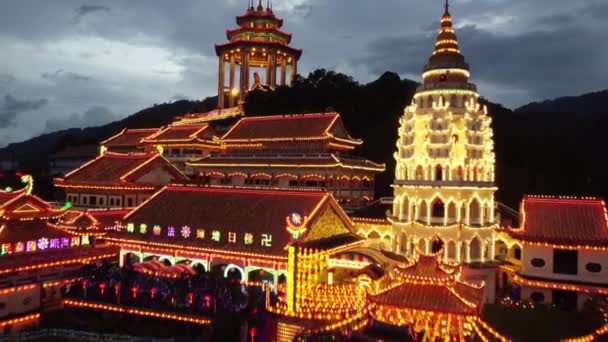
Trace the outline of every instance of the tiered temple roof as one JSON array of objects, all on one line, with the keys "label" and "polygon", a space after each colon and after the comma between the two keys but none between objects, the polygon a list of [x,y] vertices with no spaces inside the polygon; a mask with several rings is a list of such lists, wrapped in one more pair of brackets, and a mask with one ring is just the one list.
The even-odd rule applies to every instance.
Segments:
[{"label": "tiered temple roof", "polygon": [[187,177],[181,173],[178,169],[162,156],[156,153],[124,154],[108,152],[83,165],[79,168],[69,173],[64,178],[55,178],[55,185],[59,187],[70,187],[74,188],[83,187],[118,187],[124,189],[132,188],[135,189],[141,188],[152,189],[158,185],[145,180],[140,180],[140,178],[153,168],[160,167],[171,175],[172,181],[177,182],[187,181]]},{"label": "tiered temple roof", "polygon": [[536,243],[547,243],[559,245],[573,245],[604,246],[608,245],[608,219],[604,201],[596,198],[564,198],[525,196],[521,205],[521,229],[509,229],[508,233],[513,237],[524,241]]}]

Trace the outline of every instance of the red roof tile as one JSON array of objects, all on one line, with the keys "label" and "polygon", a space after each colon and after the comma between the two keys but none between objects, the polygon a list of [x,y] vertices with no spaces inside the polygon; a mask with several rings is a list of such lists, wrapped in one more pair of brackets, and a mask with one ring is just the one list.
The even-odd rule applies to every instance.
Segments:
[{"label": "red roof tile", "polygon": [[213,129],[207,124],[194,124],[192,125],[174,125],[168,126],[149,136],[143,139],[143,142],[149,143],[158,142],[187,142],[194,141],[198,139],[203,140],[207,140],[212,139],[215,133]]},{"label": "red roof tile", "polygon": [[74,184],[86,184],[107,185],[126,184],[134,178],[152,167],[162,167],[173,174],[175,182],[185,181],[186,177],[167,160],[158,154],[121,154],[108,152],[85,164],[79,168],[69,173],[62,179],[56,179],[55,184],[58,185],[67,183]]},{"label": "red roof tile", "polygon": [[[134,233],[117,233],[121,238],[142,239],[153,241],[189,245],[206,248],[222,249],[284,256],[287,252],[283,249],[290,243],[291,235],[286,229],[286,218],[295,211],[303,216],[308,216],[312,223],[321,206],[330,205],[331,196],[323,192],[303,191],[264,190],[237,188],[201,187],[187,186],[168,186],[153,196],[141,206],[125,216],[125,221],[135,223]],[[262,241],[264,233],[271,237],[272,241],[270,246],[263,245]],[[212,236],[214,229],[220,232],[219,241],[213,241]],[[139,233],[139,226],[142,222],[148,226],[144,234]],[[161,226],[161,232],[157,237],[153,232],[154,225]],[[197,238],[197,229],[205,229],[204,238]],[[245,243],[245,234],[252,234],[252,244]],[[186,226],[190,228],[190,234],[184,237],[181,230]],[[169,227],[174,227],[174,237],[168,236]],[[234,233],[234,242],[230,242],[230,233]],[[336,210],[341,210],[337,204],[332,206]]]},{"label": "red roof tile", "polygon": [[242,118],[222,137],[222,141],[261,141],[275,139],[283,139],[287,140],[294,139],[330,138],[332,136],[347,140],[353,143],[359,143],[350,137],[344,127],[339,114],[335,113],[328,113],[326,114],[314,114]]},{"label": "red roof tile", "polygon": [[606,213],[605,203],[601,200],[595,199],[553,198],[527,196],[522,200],[521,219],[521,229],[512,229],[508,231],[512,236],[525,241],[563,245],[581,245],[604,246],[608,245],[608,221]]},{"label": "red roof tile", "polygon": [[103,145],[107,147],[134,147],[139,145],[141,140],[146,137],[158,131],[155,127],[150,129],[124,129],[120,132],[113,136],[99,143]]},{"label": "red roof tile", "polygon": [[47,226],[47,220],[37,220],[26,220],[22,221],[16,220],[5,221],[0,223],[0,227],[5,226],[0,232],[0,243],[13,243],[31,241],[36,241],[41,238],[44,237],[49,239],[54,238],[71,237],[72,235],[67,232]]}]

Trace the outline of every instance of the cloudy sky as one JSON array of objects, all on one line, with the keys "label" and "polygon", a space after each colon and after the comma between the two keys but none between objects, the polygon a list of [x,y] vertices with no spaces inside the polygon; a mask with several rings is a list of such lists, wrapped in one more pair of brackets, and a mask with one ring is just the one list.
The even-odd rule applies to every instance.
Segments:
[{"label": "cloudy sky", "polygon": [[[212,44],[225,41],[224,29],[235,26],[234,17],[243,13],[248,0],[1,0],[0,10],[0,146],[46,132],[68,127],[81,127],[102,124],[128,115],[150,105],[183,98],[199,99],[215,94],[217,63]],[[472,67],[472,76],[483,96],[512,108],[530,101],[588,92],[608,88],[608,20],[608,2],[604,0],[453,0],[451,8],[462,50]],[[442,10],[442,0],[274,0],[274,12],[285,19],[284,30],[293,33],[292,46],[305,49],[298,70],[302,75],[320,67],[348,73],[361,82],[371,81],[387,70],[398,72],[401,76],[419,80],[421,68],[432,49]]]}]

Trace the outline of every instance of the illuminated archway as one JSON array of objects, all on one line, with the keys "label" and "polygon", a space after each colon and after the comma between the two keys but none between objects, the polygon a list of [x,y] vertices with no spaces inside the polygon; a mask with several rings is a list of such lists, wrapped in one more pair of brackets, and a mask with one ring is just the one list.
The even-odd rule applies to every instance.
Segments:
[{"label": "illuminated archway", "polygon": [[224,272],[224,276],[225,278],[229,278],[232,276],[236,275],[236,271],[238,271],[238,278],[242,280],[245,280],[245,273],[244,269],[238,266],[233,264],[230,264],[225,267]]}]

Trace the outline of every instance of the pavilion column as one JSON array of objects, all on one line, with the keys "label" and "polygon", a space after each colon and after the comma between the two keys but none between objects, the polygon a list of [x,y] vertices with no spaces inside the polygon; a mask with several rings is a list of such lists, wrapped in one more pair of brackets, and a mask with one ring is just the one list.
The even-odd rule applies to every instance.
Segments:
[{"label": "pavilion column", "polygon": [[443,249],[444,258],[444,262],[448,263],[448,245],[444,245],[444,251]]},{"label": "pavilion column", "polygon": [[231,54],[230,59],[230,78],[229,83],[230,81],[229,92],[229,107],[233,107],[234,106],[235,98],[233,91],[235,88],[235,58],[234,54]]},{"label": "pavilion column", "polygon": [[287,56],[283,56],[281,64],[281,69],[280,82],[281,86],[285,86],[286,84],[286,67],[287,69],[286,60]]},{"label": "pavilion column", "polygon": [[295,57],[292,61],[290,71],[290,85],[292,86],[294,85],[297,72],[297,63]]},{"label": "pavilion column", "polygon": [[457,248],[456,254],[456,258],[458,263],[461,263],[462,261],[462,242],[457,242],[456,245],[456,250]]},{"label": "pavilion column", "polygon": [[425,252],[423,253],[428,254],[430,253],[430,242],[431,244],[430,240],[426,239],[424,240],[425,244]]},{"label": "pavilion column", "polygon": [[266,67],[266,71],[265,84],[269,86],[271,86],[272,72],[272,58],[274,51],[270,49],[269,48],[266,61],[267,65]]},{"label": "pavilion column", "polygon": [[490,247],[490,251],[489,255],[490,261],[494,260],[496,251],[495,250],[495,242],[493,238],[492,238]]},{"label": "pavilion column", "polygon": [[244,48],[241,52],[240,76],[240,85],[239,100],[242,101],[244,100],[245,96],[249,89],[249,56],[248,52]]},{"label": "pavilion column", "polygon": [[468,242],[464,242],[465,254],[465,258],[464,263],[469,263],[471,262],[470,257],[470,244]]},{"label": "pavilion column", "polygon": [[273,53],[269,56],[271,56],[271,60],[270,79],[270,86],[274,88],[276,87],[276,79],[277,59],[277,51],[273,51]]},{"label": "pavilion column", "polygon": [[218,108],[223,108],[224,106],[224,78],[225,66],[224,55],[223,53],[219,55],[218,80]]}]

